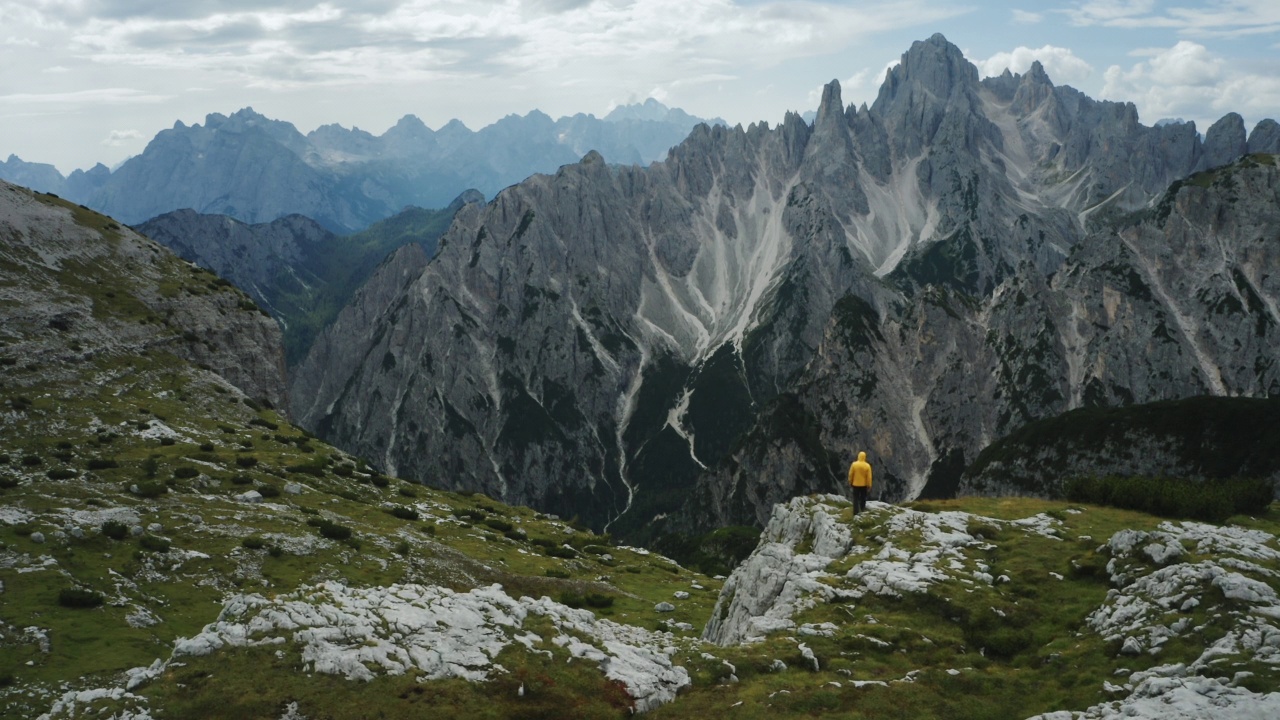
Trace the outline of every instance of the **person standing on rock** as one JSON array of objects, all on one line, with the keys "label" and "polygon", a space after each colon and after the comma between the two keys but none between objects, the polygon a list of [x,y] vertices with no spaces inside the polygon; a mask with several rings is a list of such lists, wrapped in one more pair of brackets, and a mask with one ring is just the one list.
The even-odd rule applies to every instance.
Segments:
[{"label": "person standing on rock", "polygon": [[866,452],[859,452],[857,460],[851,464],[848,474],[848,481],[853,490],[854,516],[866,509],[867,500],[872,483],[872,467],[866,460]]}]

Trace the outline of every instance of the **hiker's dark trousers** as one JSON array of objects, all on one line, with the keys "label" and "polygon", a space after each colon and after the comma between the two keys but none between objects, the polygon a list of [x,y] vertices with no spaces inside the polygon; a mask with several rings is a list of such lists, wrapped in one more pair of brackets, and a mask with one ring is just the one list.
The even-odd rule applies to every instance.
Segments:
[{"label": "hiker's dark trousers", "polygon": [[869,492],[869,487],[853,486],[853,492],[854,514],[859,513],[866,509]]}]

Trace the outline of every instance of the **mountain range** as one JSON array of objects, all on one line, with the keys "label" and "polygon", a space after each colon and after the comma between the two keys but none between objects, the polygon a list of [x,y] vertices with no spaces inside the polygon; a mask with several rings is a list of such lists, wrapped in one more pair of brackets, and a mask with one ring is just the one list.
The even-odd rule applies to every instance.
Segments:
[{"label": "mountain range", "polygon": [[[355,235],[337,235],[302,215],[255,223],[185,210],[157,218],[145,234],[70,200],[0,182],[0,717],[33,718],[629,717],[852,717],[1238,719],[1280,716],[1280,538],[1277,370],[1280,141],[1264,121],[1249,136],[1233,114],[1200,135],[1188,123],[1141,127],[1129,105],[1096,102],[1050,83],[1041,70],[985,80],[938,35],[909,49],[872,107],[845,108],[832,82],[812,123],[792,114],[780,127],[699,127],[662,162],[643,168],[609,164],[597,153],[499,192],[488,204],[467,192],[442,212],[410,208]],[[855,450],[869,450],[881,498],[859,513],[836,493]],[[297,365],[286,365],[288,334],[315,331],[343,305]],[[654,551],[677,547],[685,566]]]},{"label": "mountain range", "polygon": [[837,82],[827,86],[812,125],[791,114],[779,126],[698,127],[663,161],[647,168],[611,166],[598,154],[503,190],[489,204],[463,207],[428,265],[393,255],[322,335],[291,378],[292,409],[304,427],[388,471],[443,487],[476,490],[638,538],[738,524],[761,526],[775,503],[798,494],[839,489],[848,459],[865,449],[876,463],[880,498],[910,499],[932,485],[950,487],[984,447],[1028,422],[1080,407],[1137,403],[1195,395],[1268,395],[1276,389],[1280,292],[1273,275],[1280,137],[1272,120],[1246,135],[1241,116],[1229,113],[1200,136],[1191,122],[1143,127],[1132,104],[1092,100],[1070,87],[1053,85],[1041,66],[984,80],[956,47],[937,34],[906,51],[870,107],[844,107]]},{"label": "mountain range", "polygon": [[178,123],[155,136],[143,151],[113,171],[100,164],[87,171],[78,170],[64,178],[53,166],[26,162],[12,155],[0,165],[0,179],[61,195],[130,224],[138,224],[165,213],[185,209],[228,216],[249,224],[267,223],[293,213],[308,216],[332,232],[345,234],[360,230],[409,206],[443,208],[469,188],[490,196],[536,172],[550,172],[594,149],[618,164],[642,164],[663,158],[701,120],[651,99],[644,103],[616,107],[603,118],[581,113],[555,120],[536,110],[522,116],[512,114],[475,132],[456,119],[434,131],[410,114],[379,136],[331,123],[303,135],[291,123],[269,119],[247,107],[230,115],[209,114],[203,125]]}]

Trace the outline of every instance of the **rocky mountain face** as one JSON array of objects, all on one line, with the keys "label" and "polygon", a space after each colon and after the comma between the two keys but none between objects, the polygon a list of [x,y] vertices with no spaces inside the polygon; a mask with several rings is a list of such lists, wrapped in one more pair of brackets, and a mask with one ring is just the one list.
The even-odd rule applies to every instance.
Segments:
[{"label": "rocky mountain face", "polygon": [[102,166],[64,178],[51,166],[25,162],[13,156],[0,165],[0,178],[59,194],[134,225],[180,208],[228,216],[249,224],[267,223],[294,213],[310,217],[334,233],[348,233],[362,229],[411,205],[441,209],[466,189],[477,189],[488,197],[536,172],[550,172],[594,149],[616,164],[645,164],[662,158],[702,120],[654,102],[617,108],[602,120],[584,113],[555,120],[536,110],[524,116],[510,115],[476,132],[455,119],[435,132],[410,114],[380,136],[328,124],[304,135],[290,123],[269,119],[247,107],[229,116],[210,114],[203,125],[178,123],[157,135],[143,152],[112,172]]},{"label": "rocky mountain face", "polygon": [[528,504],[637,537],[730,524],[763,524],[774,503],[801,493],[840,488],[849,458],[868,450],[883,498],[915,497],[929,484],[951,485],[984,446],[1028,422],[1077,407],[1209,394],[1267,395],[1275,386],[1277,293],[1272,276],[1277,174],[1274,157],[1259,155],[1185,181],[1196,170],[1279,150],[1268,123],[1243,140],[1240,117],[1228,114],[1200,139],[1191,123],[1144,127],[1131,104],[1093,101],[1070,87],[1054,87],[1041,68],[980,81],[973,65],[941,35],[914,44],[887,78],[873,107],[844,107],[836,82],[827,87],[812,125],[792,114],[778,127],[699,127],[661,163],[645,168],[608,166],[598,154],[507,189],[488,204],[459,211],[434,261],[420,270],[406,259],[386,265],[314,347],[292,382],[293,407],[305,426],[403,476]]},{"label": "rocky mountain face", "polygon": [[0,333],[8,372],[37,372],[46,382],[83,372],[94,363],[136,354],[169,354],[216,373],[251,398],[264,399],[282,409],[287,408],[284,356],[278,326],[245,295],[206,271],[179,260],[161,246],[106,217],[54,197],[0,182]]},{"label": "rocky mountain face", "polygon": [[435,253],[436,242],[458,210],[467,203],[484,201],[477,191],[468,191],[442,210],[409,208],[356,234],[339,237],[305,216],[290,215],[271,222],[250,225],[224,215],[204,215],[191,210],[179,210],[153,218],[135,228],[185,258],[236,284],[276,318],[282,326],[287,359],[291,365],[303,357],[317,333],[334,317],[387,254],[404,245],[416,244],[428,259]]}]

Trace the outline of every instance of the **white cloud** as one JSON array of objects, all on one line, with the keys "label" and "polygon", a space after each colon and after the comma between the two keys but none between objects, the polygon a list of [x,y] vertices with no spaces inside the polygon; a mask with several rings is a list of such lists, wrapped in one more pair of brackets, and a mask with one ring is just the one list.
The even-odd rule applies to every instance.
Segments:
[{"label": "white cloud", "polygon": [[1041,22],[1045,18],[1042,13],[1031,12],[1018,9],[1012,9],[1013,22],[1020,24],[1036,24]]},{"label": "white cloud", "polygon": [[0,102],[16,104],[42,105],[75,104],[88,106],[105,105],[153,104],[163,102],[170,98],[166,95],[154,94],[128,88],[101,88],[80,91],[53,93],[14,93],[0,96]]},{"label": "white cloud", "polygon": [[1227,112],[1236,111],[1252,121],[1274,116],[1280,104],[1280,78],[1270,73],[1260,74],[1235,66],[1196,43],[1184,40],[1167,49],[1138,50],[1135,55],[1148,57],[1127,69],[1115,64],[1105,71],[1101,98],[1135,102],[1144,123],[1150,123],[1165,117],[1181,117],[1195,121],[1202,131]]},{"label": "white cloud", "polygon": [[1038,49],[1034,49],[1021,46],[1009,52],[998,53],[987,59],[974,61],[983,77],[999,76],[1006,68],[1015,73],[1025,73],[1037,59],[1055,84],[1067,84],[1078,85],[1088,79],[1093,73],[1093,68],[1087,62],[1075,55],[1071,49],[1046,45]]},{"label": "white cloud", "polygon": [[[230,74],[249,86],[288,87],[330,83],[394,83],[449,78],[504,76],[519,84],[527,73],[564,73],[614,80],[636,78],[630,93],[695,77],[773,66],[795,58],[837,52],[855,41],[887,30],[937,22],[971,11],[935,0],[859,3],[854,7],[817,0],[752,2],[729,0],[635,0],[628,2],[557,0],[468,3],[434,0],[389,0],[316,4],[289,0],[239,0],[235,3],[197,2],[160,14],[128,13],[124,0],[84,3],[77,0],[40,0],[36,6],[72,16],[72,48],[80,55],[111,65],[213,70]],[[100,5],[113,10],[89,16],[86,11]]]},{"label": "white cloud", "polygon": [[1158,9],[1155,0],[1090,0],[1086,2],[1078,2],[1071,8],[1063,11],[1074,25],[1128,28],[1171,28],[1184,35],[1202,37],[1233,37],[1280,32],[1280,3],[1275,0],[1210,0],[1191,6],[1184,4]]},{"label": "white cloud", "polygon": [[108,136],[101,141],[101,144],[110,147],[119,147],[129,142],[135,141],[143,139],[143,135],[140,131],[132,129],[126,130],[113,130],[109,132]]}]

